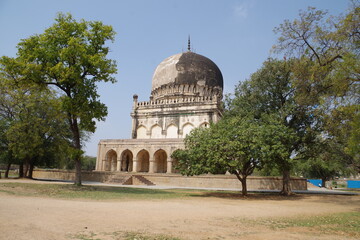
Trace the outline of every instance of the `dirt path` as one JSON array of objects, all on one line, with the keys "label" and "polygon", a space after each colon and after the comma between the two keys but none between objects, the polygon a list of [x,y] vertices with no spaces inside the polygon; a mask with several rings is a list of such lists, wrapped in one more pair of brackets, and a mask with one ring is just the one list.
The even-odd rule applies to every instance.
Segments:
[{"label": "dirt path", "polygon": [[[165,200],[103,201],[69,200],[63,200],[48,198],[20,197],[0,192],[0,240],[27,239],[47,240],[52,239],[122,239],[119,233],[130,232],[143,232],[150,235],[157,234],[169,235],[183,239],[320,239],[340,239],[325,234],[316,236],[306,232],[300,232],[295,229],[283,231],[270,229],[257,224],[253,226],[248,222],[260,219],[269,218],[320,215],[330,213],[360,211],[360,196],[335,196],[305,195],[295,200],[258,200],[250,199],[246,200],[217,198],[209,198]],[[349,236],[345,236],[341,239],[353,239]]]}]

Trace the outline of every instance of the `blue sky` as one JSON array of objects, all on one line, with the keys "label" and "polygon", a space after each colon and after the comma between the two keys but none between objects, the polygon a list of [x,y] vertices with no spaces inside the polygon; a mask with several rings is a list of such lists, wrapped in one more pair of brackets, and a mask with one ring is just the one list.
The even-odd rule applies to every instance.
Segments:
[{"label": "blue sky", "polygon": [[32,35],[41,33],[48,27],[52,25],[58,12],[70,13],[77,19],[98,20],[113,27],[117,33],[115,43],[109,43],[111,50],[109,58],[116,60],[118,68],[117,83],[113,84],[99,84],[98,91],[101,97],[101,101],[107,105],[109,114],[105,122],[97,123],[97,129],[85,146],[86,154],[96,157],[97,145],[100,139],[130,138],[131,130],[131,111],[133,94],[139,94],[139,101],[147,101],[150,95],[152,75],[156,67],[161,61],[170,56],[187,50],[187,35],[191,35],[192,50],[209,58],[215,62],[223,73],[225,93],[231,93],[239,82],[249,78],[250,74],[256,71],[270,55],[270,49],[276,42],[277,37],[272,30],[286,19],[292,20],[298,16],[299,10],[303,10],[310,6],[329,11],[330,15],[338,15],[346,11],[351,1],[343,0],[191,0],[67,0],[0,0],[0,56],[16,57],[16,46],[19,41]]}]

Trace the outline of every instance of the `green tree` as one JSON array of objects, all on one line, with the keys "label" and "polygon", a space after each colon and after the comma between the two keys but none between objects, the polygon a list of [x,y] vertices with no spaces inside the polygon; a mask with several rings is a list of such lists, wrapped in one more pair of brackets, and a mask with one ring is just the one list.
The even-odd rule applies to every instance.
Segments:
[{"label": "green tree", "polygon": [[83,170],[90,171],[95,170],[96,164],[96,157],[88,156],[84,156],[82,162],[83,162],[82,167]]},{"label": "green tree", "polygon": [[351,130],[345,146],[345,152],[351,156],[352,156],[352,162],[351,164],[357,173],[360,173],[360,122],[360,108],[353,116],[353,120],[350,124],[350,128]]},{"label": "green tree", "polygon": [[0,163],[6,165],[5,178],[8,178],[9,171],[12,163],[16,162],[15,161],[12,157],[11,151],[8,148],[8,141],[6,138],[6,133],[9,127],[9,125],[8,121],[6,121],[0,113]]},{"label": "green tree", "polygon": [[[3,160],[10,164],[16,160],[21,166],[25,166],[24,176],[32,178],[32,171],[35,165],[49,166],[65,156],[69,144],[70,132],[67,127],[66,116],[61,110],[61,103],[52,90],[40,89],[36,84],[22,84],[1,71],[0,86],[0,91],[1,95],[0,100],[0,117],[4,124],[1,132],[3,145],[5,150]],[[20,171],[20,177],[23,177],[23,171]]]},{"label": "green tree", "polygon": [[319,135],[319,139],[312,145],[307,147],[311,148],[306,152],[308,153],[304,161],[299,162],[299,163],[296,167],[296,172],[301,173],[304,177],[311,178],[320,178],[322,181],[322,187],[325,187],[325,182],[335,177],[345,176],[351,173],[349,166],[351,166],[351,162],[352,158],[347,154],[343,151],[341,143],[340,145],[332,139],[325,139]]},{"label": "green tree", "polygon": [[218,123],[210,125],[210,128],[199,128],[192,131],[185,139],[185,149],[175,151],[171,156],[179,161],[179,165],[180,173],[187,175],[196,175],[210,173],[216,174],[228,172],[235,175],[242,184],[242,194],[247,196],[247,177],[252,174],[254,170],[259,164],[260,146],[257,139],[257,125],[253,123],[251,119],[242,119],[229,117],[221,119]]},{"label": "green tree", "polygon": [[6,136],[9,142],[9,147],[16,158],[24,160],[25,171],[24,172],[26,177],[32,178],[32,174],[34,166],[47,166],[51,165],[56,161],[63,157],[68,151],[69,140],[71,136],[65,120],[65,114],[61,114],[59,101],[46,94],[44,92],[41,94],[34,94],[28,95],[26,101],[23,102],[23,108],[21,108],[16,120],[12,122],[10,127],[7,132]]},{"label": "green tree", "polygon": [[111,26],[105,25],[98,21],[88,21],[82,20],[78,22],[69,14],[59,14],[55,20],[56,22],[43,33],[22,40],[18,45],[18,54],[17,58],[3,57],[0,62],[5,72],[14,72],[24,81],[30,81],[49,88],[54,88],[61,95],[62,103],[62,110],[67,113],[67,119],[69,127],[72,133],[72,145],[71,158],[74,159],[76,171],[75,180],[75,185],[81,185],[81,164],[82,152],[81,132],[84,131],[94,132],[96,127],[95,120],[103,120],[107,113],[107,109],[105,105],[98,100],[99,96],[97,90],[96,83],[101,81],[108,82],[116,82],[112,76],[116,71],[116,65],[114,61],[106,58],[109,48],[104,44],[108,40],[114,40],[115,33]]},{"label": "green tree", "polygon": [[316,117],[323,120],[323,136],[332,139],[338,146],[342,146],[342,155],[349,154],[352,158],[352,166],[359,171],[359,147],[360,143],[359,132],[359,127],[360,71],[360,1],[352,1],[350,8],[345,14],[338,17],[327,17],[327,12],[310,7],[307,11],[301,11],[298,19],[291,21],[286,19],[275,31],[280,34],[277,45],[273,47],[275,52],[283,53],[295,59],[296,63],[292,69],[294,73],[294,85],[297,90],[297,101],[301,103],[308,103],[317,104],[317,108],[323,110]]},{"label": "green tree", "polygon": [[227,111],[225,114],[240,118],[250,118],[254,119],[260,128],[258,140],[261,142],[262,150],[261,162],[262,166],[268,169],[275,166],[280,170],[283,176],[283,185],[282,194],[286,195],[291,194],[290,181],[290,174],[298,158],[306,145],[311,143],[317,134],[319,126],[314,114],[318,110],[314,107],[313,102],[297,102],[297,90],[293,85],[293,74],[292,69],[294,62],[291,60],[283,61],[272,59],[268,59],[258,71],[253,74],[250,79],[239,84],[236,88],[234,97],[227,102]]}]

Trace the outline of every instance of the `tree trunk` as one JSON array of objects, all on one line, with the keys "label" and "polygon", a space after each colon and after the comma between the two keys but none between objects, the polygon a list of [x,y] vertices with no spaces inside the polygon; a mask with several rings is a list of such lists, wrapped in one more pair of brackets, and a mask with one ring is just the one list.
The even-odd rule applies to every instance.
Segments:
[{"label": "tree trunk", "polygon": [[24,176],[24,167],[22,162],[19,166],[19,178],[23,178]]},{"label": "tree trunk", "polygon": [[33,160],[32,160],[29,165],[28,177],[27,175],[27,177],[31,179],[33,179],[33,174],[34,164]]},{"label": "tree trunk", "polygon": [[78,186],[81,186],[82,182],[81,175],[81,152],[80,133],[76,117],[73,116],[72,119],[71,129],[73,134],[73,144],[75,152],[74,156],[75,166],[75,180],[74,184]]},{"label": "tree trunk", "polygon": [[247,196],[247,178],[245,177],[243,177],[241,181],[242,187],[242,194],[243,196]]},{"label": "tree trunk", "polygon": [[27,177],[28,176],[29,166],[29,159],[30,158],[26,157],[24,162],[25,168],[24,173],[24,177]]},{"label": "tree trunk", "polygon": [[81,172],[81,160],[79,159],[75,159],[75,171],[76,169],[75,176],[75,180],[74,184],[78,186],[81,186],[82,185]]},{"label": "tree trunk", "polygon": [[243,175],[241,176],[238,171],[233,171],[232,174],[235,174],[239,181],[241,182],[242,186],[242,194],[243,196],[247,196],[247,183],[246,179],[248,177]]},{"label": "tree trunk", "polygon": [[5,176],[3,177],[8,178],[9,173],[11,165],[11,163],[8,163],[7,166],[5,173]]},{"label": "tree trunk", "polygon": [[290,183],[290,170],[283,170],[283,186],[282,190],[280,194],[286,196],[288,196],[292,194]]},{"label": "tree trunk", "polygon": [[327,177],[320,178],[322,179],[321,187],[324,188],[325,188],[326,180],[327,182]]}]

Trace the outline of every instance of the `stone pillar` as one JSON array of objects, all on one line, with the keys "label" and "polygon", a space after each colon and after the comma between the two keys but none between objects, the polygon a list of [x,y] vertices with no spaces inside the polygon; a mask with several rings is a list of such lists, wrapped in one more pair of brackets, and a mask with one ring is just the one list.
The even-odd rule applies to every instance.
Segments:
[{"label": "stone pillar", "polygon": [[137,172],[138,161],[136,160],[134,160],[133,163],[133,167],[132,172]]},{"label": "stone pillar", "polygon": [[132,118],[132,138],[135,139],[137,138],[137,112],[136,108],[137,110],[138,101],[138,97],[135,93],[133,96],[133,106],[132,113],[130,114]]},{"label": "stone pillar", "polygon": [[150,158],[149,161],[149,173],[154,173],[154,169],[155,163],[154,159]]},{"label": "stone pillar", "polygon": [[172,173],[172,159],[168,157],[167,160],[167,169],[166,173]]},{"label": "stone pillar", "polygon": [[116,171],[119,171],[117,172],[121,171],[121,161],[120,156],[117,160],[117,167]]},{"label": "stone pillar", "polygon": [[100,155],[101,157],[101,144],[99,143],[98,145],[98,149],[96,163],[96,168],[95,170],[99,171],[103,170],[101,169],[102,167],[102,161]]},{"label": "stone pillar", "polygon": [[102,165],[100,170],[103,171],[105,171],[106,167],[106,159],[103,159],[102,161]]}]

